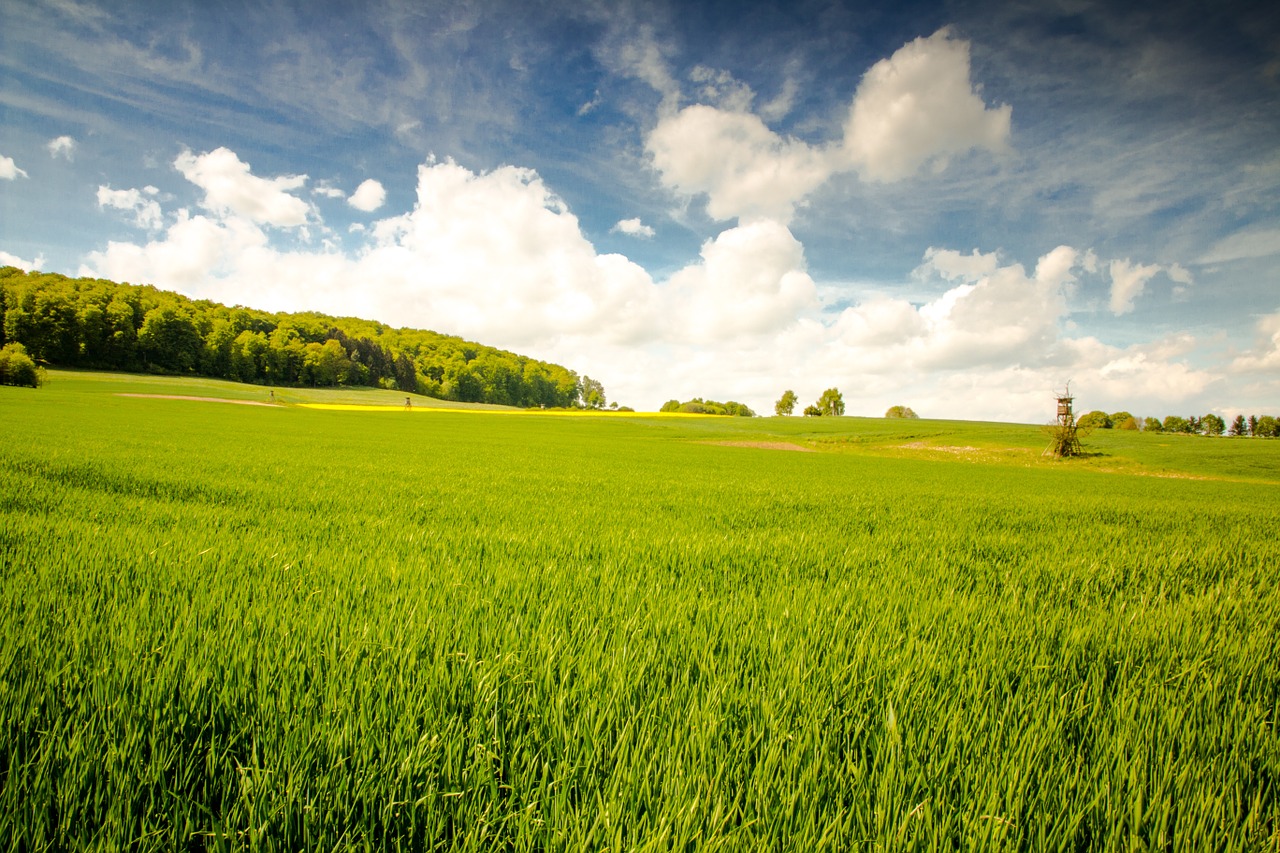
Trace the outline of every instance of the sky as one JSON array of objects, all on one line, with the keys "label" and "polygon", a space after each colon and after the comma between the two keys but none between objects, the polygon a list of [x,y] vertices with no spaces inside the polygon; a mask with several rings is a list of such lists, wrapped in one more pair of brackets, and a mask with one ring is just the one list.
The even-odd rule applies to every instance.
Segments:
[{"label": "sky", "polygon": [[1069,382],[1079,408],[1138,414],[1280,414],[1280,7],[1270,3],[1028,1],[1024,2],[592,2],[585,0],[314,2],[0,0],[0,264],[158,286],[192,296],[276,311],[318,311],[449,333],[561,364],[603,382],[609,401],[653,411],[668,399],[734,399],[766,414],[786,388],[806,404],[836,386],[850,414],[876,416],[897,404],[926,417],[1042,423],[1054,419],[1054,394]]}]

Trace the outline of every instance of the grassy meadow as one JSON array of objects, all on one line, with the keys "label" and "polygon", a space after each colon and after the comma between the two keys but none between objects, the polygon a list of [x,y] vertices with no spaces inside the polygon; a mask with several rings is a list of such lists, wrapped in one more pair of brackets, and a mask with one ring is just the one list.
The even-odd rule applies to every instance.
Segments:
[{"label": "grassy meadow", "polygon": [[[1280,535],[1280,441],[1095,432],[1086,459],[1056,462],[1039,455],[1048,441],[1036,426],[853,418],[767,419],[435,411],[424,397],[406,414],[399,392],[277,389],[274,407],[119,395],[160,394],[266,401],[267,389],[210,381],[54,371],[42,390],[0,387],[0,848],[38,850],[1274,850],[1280,847]],[[367,410],[320,410],[304,404],[363,405]]]}]

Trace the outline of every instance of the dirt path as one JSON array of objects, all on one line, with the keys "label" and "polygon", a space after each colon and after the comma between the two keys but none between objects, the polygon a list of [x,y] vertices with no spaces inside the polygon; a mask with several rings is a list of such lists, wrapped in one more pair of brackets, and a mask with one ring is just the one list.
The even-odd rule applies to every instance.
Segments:
[{"label": "dirt path", "polygon": [[720,441],[712,443],[720,446],[743,447],[761,449],[804,452],[817,452],[810,448],[787,442],[753,441]]}]

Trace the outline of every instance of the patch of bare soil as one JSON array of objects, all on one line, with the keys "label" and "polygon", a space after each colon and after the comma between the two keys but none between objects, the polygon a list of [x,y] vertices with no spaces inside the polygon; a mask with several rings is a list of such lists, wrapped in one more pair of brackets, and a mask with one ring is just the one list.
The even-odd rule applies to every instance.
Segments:
[{"label": "patch of bare soil", "polygon": [[804,452],[817,452],[810,448],[786,442],[752,441],[721,441],[713,443],[719,446],[743,447],[761,449]]},{"label": "patch of bare soil", "polygon": [[920,450],[924,450],[956,454],[968,454],[981,452],[980,448],[969,446],[932,445],[917,441],[899,446],[903,449]]},{"label": "patch of bare soil", "polygon": [[244,405],[273,407],[277,404],[266,402],[237,399],[181,395],[150,394],[136,393],[119,393],[115,396],[139,398],[182,400]]}]

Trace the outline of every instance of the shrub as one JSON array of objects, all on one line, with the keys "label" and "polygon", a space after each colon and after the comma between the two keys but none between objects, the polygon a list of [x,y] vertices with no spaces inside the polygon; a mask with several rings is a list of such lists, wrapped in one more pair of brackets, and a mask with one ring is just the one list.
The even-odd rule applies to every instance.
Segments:
[{"label": "shrub", "polygon": [[34,361],[30,357],[22,344],[14,342],[5,345],[0,351],[0,384],[39,387],[39,372]]},{"label": "shrub", "polygon": [[1089,412],[1078,419],[1077,424],[1079,428],[1087,430],[1098,429],[1110,429],[1113,425],[1110,417],[1107,413],[1097,410]]}]

